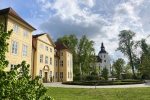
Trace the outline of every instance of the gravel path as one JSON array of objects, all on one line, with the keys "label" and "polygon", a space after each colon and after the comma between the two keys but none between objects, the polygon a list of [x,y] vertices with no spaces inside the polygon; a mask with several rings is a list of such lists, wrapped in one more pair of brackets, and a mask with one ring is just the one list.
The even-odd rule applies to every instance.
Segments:
[{"label": "gravel path", "polygon": [[88,86],[74,85],[67,85],[63,84],[60,82],[56,82],[54,83],[43,83],[45,87],[58,87],[71,88],[130,88],[143,87],[150,87],[150,83],[140,84],[124,85],[116,85],[102,86],[95,86],[97,87],[93,86]]}]

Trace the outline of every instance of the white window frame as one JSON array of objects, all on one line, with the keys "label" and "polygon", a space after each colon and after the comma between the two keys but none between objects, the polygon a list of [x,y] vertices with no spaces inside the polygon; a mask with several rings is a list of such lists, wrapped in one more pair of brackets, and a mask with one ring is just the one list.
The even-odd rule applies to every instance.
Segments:
[{"label": "white window frame", "polygon": [[45,56],[45,64],[48,64],[48,56]]},{"label": "white window frame", "polygon": [[49,72],[49,77],[52,77],[52,71]]},{"label": "white window frame", "polygon": [[11,53],[15,55],[19,54],[18,53],[18,42],[14,41],[12,41],[12,48]]},{"label": "white window frame", "polygon": [[43,63],[43,55],[41,53],[40,58],[40,63]]},{"label": "white window frame", "polygon": [[52,65],[52,57],[50,57],[50,65]]},{"label": "white window frame", "polygon": [[29,32],[26,30],[24,30],[23,35],[24,37],[28,37]]},{"label": "white window frame", "polygon": [[63,67],[63,60],[60,61],[60,66]]},{"label": "white window frame", "polygon": [[23,44],[22,53],[22,54],[24,57],[27,56],[28,50],[28,46]]},{"label": "white window frame", "polygon": [[50,48],[50,52],[52,52],[52,48]]},{"label": "white window frame", "polygon": [[48,51],[48,46],[45,46],[45,50]]},{"label": "white window frame", "polygon": [[14,24],[13,27],[13,32],[17,34],[19,30],[19,26],[16,24]]}]

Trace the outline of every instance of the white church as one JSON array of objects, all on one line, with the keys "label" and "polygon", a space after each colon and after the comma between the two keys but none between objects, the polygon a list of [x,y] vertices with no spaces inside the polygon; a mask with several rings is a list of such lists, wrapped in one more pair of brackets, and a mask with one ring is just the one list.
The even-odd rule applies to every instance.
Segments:
[{"label": "white church", "polygon": [[98,54],[98,56],[96,56],[96,64],[95,62],[96,66],[96,67],[100,67],[97,69],[101,69],[100,70],[99,74],[101,75],[101,71],[104,70],[102,69],[106,67],[108,70],[109,74],[108,74],[110,77],[111,73],[111,67],[110,58],[108,53],[105,49],[103,42],[101,45],[101,49]]}]

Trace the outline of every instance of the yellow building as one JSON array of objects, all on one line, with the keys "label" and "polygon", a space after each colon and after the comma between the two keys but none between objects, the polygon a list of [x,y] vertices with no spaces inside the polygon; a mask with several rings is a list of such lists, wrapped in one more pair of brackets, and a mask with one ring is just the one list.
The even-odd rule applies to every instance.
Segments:
[{"label": "yellow building", "polygon": [[[31,64],[31,60],[32,46],[32,32],[36,29],[33,27],[25,21],[11,8],[7,8],[5,9],[0,10],[0,23],[3,23],[5,26],[5,31],[7,31],[13,29],[13,31],[9,40],[8,41],[9,44],[8,49],[8,53],[6,53],[6,58],[9,62],[9,66],[5,69],[6,71],[9,70],[14,67],[14,65],[20,64],[24,59],[28,64],[32,65]],[[31,71],[31,66],[30,69]]]},{"label": "yellow building", "polygon": [[43,82],[53,82],[54,80],[54,53],[55,53],[54,49],[55,45],[51,39],[48,34],[44,33],[44,34],[33,35],[33,40],[32,38],[33,44],[33,56],[32,58],[33,62],[32,67],[33,65],[33,77],[38,76],[40,76],[42,78]]},{"label": "yellow building", "polygon": [[29,63],[30,65],[30,73],[33,77],[34,78],[36,76],[41,76],[42,81],[45,82],[56,82],[61,81],[59,82],[72,81],[73,79],[73,61],[72,54],[67,48],[65,45],[58,43],[55,45],[49,35],[45,33],[41,34],[33,35],[32,37],[32,32],[36,29],[33,27],[25,21],[11,8],[7,8],[5,9],[0,10],[0,23],[3,23],[5,26],[5,31],[7,31],[13,29],[13,31],[11,35],[9,40],[7,41],[9,44],[8,48],[8,52],[6,54],[6,58],[9,62],[9,66],[5,69],[6,71],[11,70],[14,66],[19,64],[23,61],[26,61],[28,65]]},{"label": "yellow building", "polygon": [[63,81],[61,82],[69,81],[73,81],[73,62],[72,53],[70,51],[64,44],[60,43],[56,43],[55,52],[56,50],[55,55],[55,69],[54,67],[55,73],[55,81]]},{"label": "yellow building", "polygon": [[33,40],[32,38],[33,44],[33,56],[32,58],[33,62],[32,67],[33,65],[33,76],[40,76],[43,82],[59,82],[72,81],[73,79],[73,67],[72,58],[72,54],[67,48],[67,47],[61,44],[58,44],[58,43],[55,45],[52,40],[48,34],[44,33],[45,34],[41,34],[33,35]]}]

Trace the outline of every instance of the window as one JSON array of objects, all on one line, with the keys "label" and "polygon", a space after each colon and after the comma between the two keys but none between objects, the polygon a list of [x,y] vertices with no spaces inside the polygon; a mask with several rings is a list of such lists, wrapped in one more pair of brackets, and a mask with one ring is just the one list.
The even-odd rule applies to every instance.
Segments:
[{"label": "window", "polygon": [[52,48],[50,48],[50,52],[52,52]]},{"label": "window", "polygon": [[52,58],[50,56],[50,65],[52,65]]},{"label": "window", "polygon": [[[18,65],[13,64],[10,65],[10,70],[12,70]],[[21,68],[20,68],[21,70],[23,69]]]},{"label": "window", "polygon": [[42,70],[39,71],[39,75],[42,79]]},{"label": "window", "polygon": [[60,78],[63,78],[63,72],[60,72]]},{"label": "window", "polygon": [[24,30],[23,35],[24,37],[28,37],[28,31]]},{"label": "window", "polygon": [[45,56],[45,64],[48,64],[48,56]]},{"label": "window", "polygon": [[60,66],[63,67],[63,61],[60,61]]},{"label": "window", "polygon": [[105,54],[104,57],[105,59]]},{"label": "window", "polygon": [[13,54],[17,54],[18,50],[18,43],[16,41],[12,41],[12,52]]},{"label": "window", "polygon": [[17,33],[19,29],[18,25],[14,24],[13,28],[13,32]]},{"label": "window", "polygon": [[106,62],[106,60],[103,61]]},{"label": "window", "polygon": [[48,46],[45,46],[46,51],[48,51]]},{"label": "window", "polygon": [[23,45],[23,52],[22,50],[23,56],[27,56],[27,52],[28,46],[27,45]]},{"label": "window", "polygon": [[48,77],[52,77],[52,72],[51,70],[49,75],[51,75]]},{"label": "window", "polygon": [[57,67],[57,60],[55,60],[55,67]]},{"label": "window", "polygon": [[58,72],[55,73],[55,78],[58,78]]},{"label": "window", "polygon": [[40,55],[40,63],[43,63],[43,55]]}]

